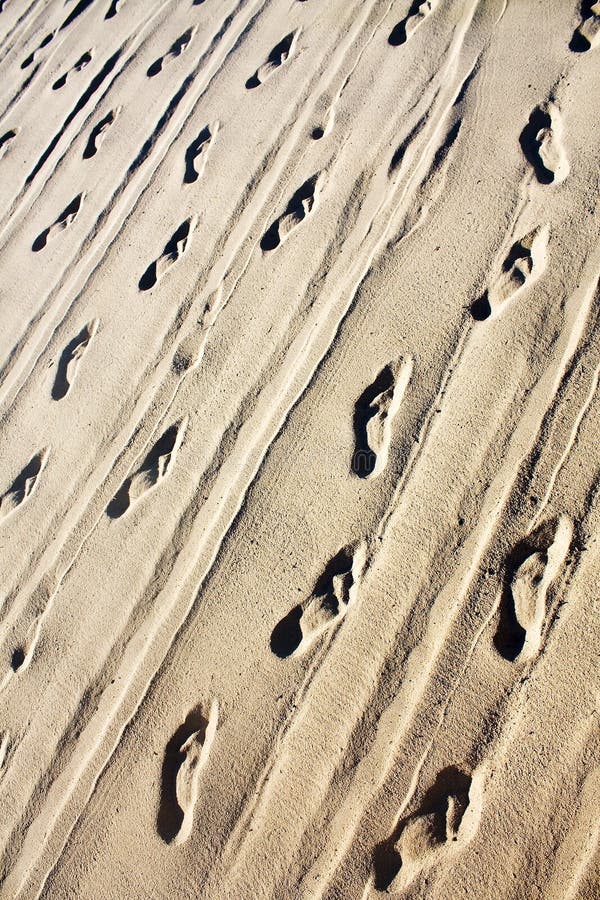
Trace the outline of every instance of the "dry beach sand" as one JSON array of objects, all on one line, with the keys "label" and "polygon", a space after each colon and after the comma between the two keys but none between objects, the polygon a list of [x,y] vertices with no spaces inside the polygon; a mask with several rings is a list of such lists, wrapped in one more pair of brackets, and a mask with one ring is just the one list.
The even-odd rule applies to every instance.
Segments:
[{"label": "dry beach sand", "polygon": [[564,0],[2,0],[0,16],[0,777],[1,898],[357,898],[600,898],[600,216],[600,4]]}]

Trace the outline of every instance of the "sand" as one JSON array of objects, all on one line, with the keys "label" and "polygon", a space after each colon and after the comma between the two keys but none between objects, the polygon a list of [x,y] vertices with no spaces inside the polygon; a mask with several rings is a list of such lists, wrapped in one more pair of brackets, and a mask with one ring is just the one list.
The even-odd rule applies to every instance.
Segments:
[{"label": "sand", "polygon": [[0,896],[8,898],[306,898],[374,900],[378,897],[529,900],[600,897],[600,331],[600,4],[560,0],[6,0],[0,4]]}]

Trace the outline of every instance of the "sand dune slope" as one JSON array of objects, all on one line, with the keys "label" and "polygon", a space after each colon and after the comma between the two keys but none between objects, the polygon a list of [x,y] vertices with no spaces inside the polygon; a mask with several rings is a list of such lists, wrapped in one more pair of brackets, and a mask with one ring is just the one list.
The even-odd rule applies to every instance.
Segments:
[{"label": "sand dune slope", "polygon": [[0,14],[0,897],[165,898],[471,898],[600,898],[600,391],[600,5],[576,0],[140,0],[3,0]]}]

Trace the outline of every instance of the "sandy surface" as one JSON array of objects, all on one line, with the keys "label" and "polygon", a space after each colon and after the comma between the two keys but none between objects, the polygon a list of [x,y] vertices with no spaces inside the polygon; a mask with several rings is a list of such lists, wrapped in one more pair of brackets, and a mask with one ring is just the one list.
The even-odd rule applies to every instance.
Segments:
[{"label": "sandy surface", "polygon": [[600,393],[600,236],[600,4],[560,0],[110,0],[4,0],[0,5],[0,804],[1,898],[325,898],[566,899],[600,897]]}]

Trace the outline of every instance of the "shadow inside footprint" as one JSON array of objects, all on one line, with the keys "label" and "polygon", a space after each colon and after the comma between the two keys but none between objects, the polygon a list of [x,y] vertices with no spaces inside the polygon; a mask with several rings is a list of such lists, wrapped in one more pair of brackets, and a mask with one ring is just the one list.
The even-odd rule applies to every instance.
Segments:
[{"label": "shadow inside footprint", "polygon": [[83,201],[84,194],[78,194],[69,204],[55,221],[41,232],[34,241],[32,245],[32,251],[38,252],[45,248],[52,231],[59,231],[66,227],[74,220],[78,213]]},{"label": "shadow inside footprint", "polygon": [[407,42],[406,26],[409,19],[414,15],[418,13],[421,2],[421,0],[414,0],[410,7],[410,8],[406,17],[395,25],[388,38],[388,43],[392,46],[399,46]]},{"label": "shadow inside footprint", "polygon": [[78,349],[79,348],[85,349],[92,336],[90,332],[90,325],[86,325],[66,346],[62,353],[58,364],[56,377],[51,393],[52,399],[59,400],[65,397],[71,386],[71,382],[68,376],[69,366],[73,360]]},{"label": "shadow inside footprint", "polygon": [[181,748],[192,734],[199,731],[206,731],[208,720],[202,714],[200,708],[196,708],[189,713],[184,722],[175,732],[166,746],[161,775],[161,793],[159,809],[157,820],[157,829],[161,838],[167,843],[172,843],[180,831],[184,817],[184,813],[178,802],[176,788],[177,774],[185,758]]},{"label": "shadow inside footprint", "polygon": [[543,184],[551,184],[555,178],[554,173],[547,169],[540,156],[540,140],[538,136],[540,132],[551,128],[552,124],[550,115],[537,106],[531,113],[528,123],[520,134],[519,141],[523,154],[534,170],[539,182]]},{"label": "shadow inside footprint", "polygon": [[300,625],[300,621],[302,614],[302,609],[301,605],[297,605],[276,625],[271,635],[270,642],[270,646],[273,653],[281,659],[287,658],[297,649],[301,642],[302,638],[302,633]]},{"label": "shadow inside footprint", "polygon": [[196,159],[205,149],[207,143],[211,141],[212,137],[211,131],[209,126],[205,126],[197,137],[188,147],[185,154],[185,162],[186,168],[184,178],[184,182],[188,184],[194,183],[200,176],[196,169],[194,164]]},{"label": "shadow inside footprint", "polygon": [[487,289],[471,306],[471,315],[475,321],[483,321],[489,318],[492,312]]}]

